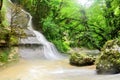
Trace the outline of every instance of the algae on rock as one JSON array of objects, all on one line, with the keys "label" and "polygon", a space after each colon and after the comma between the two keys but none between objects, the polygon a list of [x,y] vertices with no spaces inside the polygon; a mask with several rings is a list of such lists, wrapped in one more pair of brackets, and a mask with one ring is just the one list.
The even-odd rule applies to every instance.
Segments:
[{"label": "algae on rock", "polygon": [[102,49],[101,54],[97,59],[96,62],[96,69],[98,73],[120,73],[120,40],[118,39],[113,39],[115,40],[110,40],[106,42]]},{"label": "algae on rock", "polygon": [[85,54],[73,53],[72,55],[71,53],[70,60],[70,64],[78,66],[84,66],[89,65],[93,65],[95,61],[95,56]]}]

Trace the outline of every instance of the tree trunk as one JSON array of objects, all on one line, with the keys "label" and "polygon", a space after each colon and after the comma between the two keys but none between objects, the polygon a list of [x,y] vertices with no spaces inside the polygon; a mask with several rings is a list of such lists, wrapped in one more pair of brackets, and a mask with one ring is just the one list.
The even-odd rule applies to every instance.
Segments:
[{"label": "tree trunk", "polygon": [[0,11],[2,9],[3,1],[4,0],[0,0]]},{"label": "tree trunk", "polygon": [[1,11],[3,3],[3,0],[0,0],[0,25],[2,22],[1,17],[2,19]]}]

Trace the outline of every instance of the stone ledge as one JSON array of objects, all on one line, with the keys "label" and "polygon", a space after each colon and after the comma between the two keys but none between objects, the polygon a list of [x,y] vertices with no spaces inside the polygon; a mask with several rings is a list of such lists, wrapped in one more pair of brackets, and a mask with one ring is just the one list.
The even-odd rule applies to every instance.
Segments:
[{"label": "stone ledge", "polygon": [[26,37],[28,38],[24,38],[20,39],[19,43],[17,44],[20,46],[34,46],[32,45],[37,46],[42,46],[42,45],[36,37]]}]

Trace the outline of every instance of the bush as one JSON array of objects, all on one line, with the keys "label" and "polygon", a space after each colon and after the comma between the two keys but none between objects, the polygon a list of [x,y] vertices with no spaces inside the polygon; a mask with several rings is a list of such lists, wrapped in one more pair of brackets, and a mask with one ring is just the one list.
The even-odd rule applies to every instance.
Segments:
[{"label": "bush", "polygon": [[70,64],[80,66],[93,65],[95,61],[95,56],[83,54],[73,53],[72,55],[71,53],[70,60]]},{"label": "bush", "polygon": [[17,61],[19,56],[17,53],[18,52],[18,48],[17,47],[13,47],[9,48],[7,47],[3,47],[5,48],[0,48],[0,67],[7,63],[14,61]]},{"label": "bush", "polygon": [[96,68],[98,73],[119,73],[120,71],[120,40],[118,39],[114,39],[116,40],[111,40],[107,41],[102,49],[101,54],[97,59],[96,62]]},{"label": "bush", "polygon": [[66,43],[60,40],[56,40],[52,41],[55,45],[59,51],[63,53],[68,51],[70,49],[69,44]]},{"label": "bush", "polygon": [[10,53],[6,50],[7,51],[3,51],[3,53],[0,53],[0,62],[7,62],[8,58],[8,53]]}]

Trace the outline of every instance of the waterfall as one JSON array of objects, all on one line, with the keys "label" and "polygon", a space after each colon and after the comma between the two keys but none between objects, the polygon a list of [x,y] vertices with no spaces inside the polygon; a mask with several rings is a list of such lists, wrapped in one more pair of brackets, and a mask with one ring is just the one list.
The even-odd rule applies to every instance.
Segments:
[{"label": "waterfall", "polygon": [[39,42],[39,43],[43,45],[43,53],[45,58],[48,59],[58,59],[62,58],[62,57],[56,48],[53,43],[49,42],[44,36],[43,34],[33,29],[32,24],[32,16],[29,14],[31,13],[29,13],[24,10],[22,10],[23,12],[29,16],[28,29],[34,33]]},{"label": "waterfall", "polygon": [[[56,59],[61,59],[63,57],[58,51],[54,45],[55,44],[53,44],[46,39],[43,34],[33,29],[32,20],[32,15],[31,17],[30,13],[26,12],[25,10],[21,9],[22,12],[26,14],[29,20],[27,26],[28,26],[27,29],[32,32],[33,32],[33,33],[36,37],[39,42],[39,44],[43,45],[43,53],[45,58],[48,59],[53,59],[51,60]],[[28,41],[28,38],[29,40],[30,41],[31,39],[31,43],[34,43],[33,40],[34,42],[34,38],[32,41],[32,37],[29,37],[29,38],[28,37],[26,41],[26,39],[20,40],[24,43],[27,43]],[[10,0],[8,0],[9,2],[13,4]]]}]

